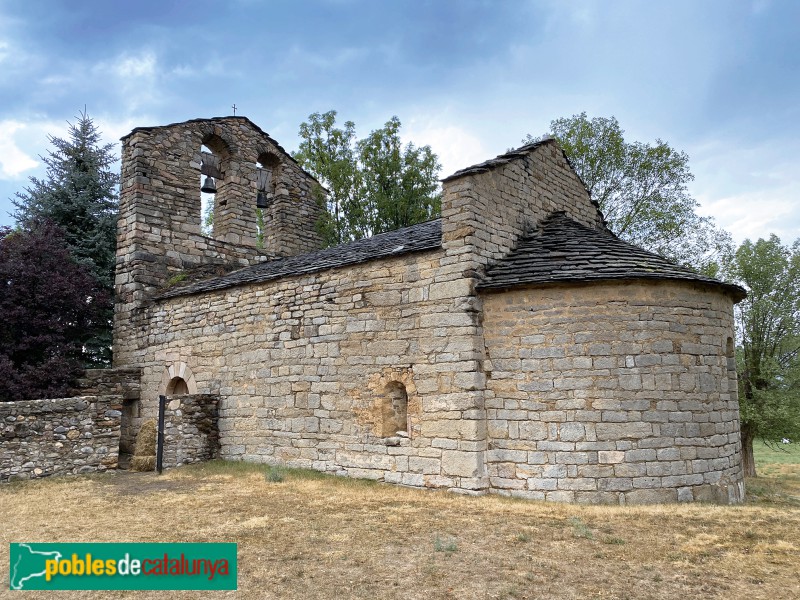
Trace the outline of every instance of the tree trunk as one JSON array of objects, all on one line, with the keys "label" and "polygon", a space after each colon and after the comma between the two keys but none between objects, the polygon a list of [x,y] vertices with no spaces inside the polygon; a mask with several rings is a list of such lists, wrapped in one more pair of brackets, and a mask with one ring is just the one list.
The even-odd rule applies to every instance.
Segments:
[{"label": "tree trunk", "polygon": [[747,477],[755,477],[757,476],[756,472],[753,449],[754,436],[749,427],[746,426],[741,429],[742,449],[742,460],[744,476]]}]

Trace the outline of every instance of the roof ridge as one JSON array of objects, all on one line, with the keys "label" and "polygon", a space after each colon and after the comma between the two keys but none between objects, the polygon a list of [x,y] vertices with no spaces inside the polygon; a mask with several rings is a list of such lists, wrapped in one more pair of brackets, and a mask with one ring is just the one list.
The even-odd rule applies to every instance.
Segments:
[{"label": "roof ridge", "polygon": [[443,183],[469,174],[489,171],[496,167],[507,163],[514,159],[522,157],[533,150],[548,143],[557,143],[554,137],[547,137],[510,150],[493,158],[461,169],[442,179]]}]

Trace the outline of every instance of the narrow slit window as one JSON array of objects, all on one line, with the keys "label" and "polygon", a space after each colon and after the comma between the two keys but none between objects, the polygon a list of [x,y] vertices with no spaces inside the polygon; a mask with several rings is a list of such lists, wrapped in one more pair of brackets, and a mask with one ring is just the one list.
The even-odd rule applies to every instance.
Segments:
[{"label": "narrow slit window", "polygon": [[408,418],[408,398],[405,386],[399,382],[392,382],[387,385],[384,395],[382,417],[383,415],[382,431],[383,437],[395,436],[398,432],[409,433]]}]

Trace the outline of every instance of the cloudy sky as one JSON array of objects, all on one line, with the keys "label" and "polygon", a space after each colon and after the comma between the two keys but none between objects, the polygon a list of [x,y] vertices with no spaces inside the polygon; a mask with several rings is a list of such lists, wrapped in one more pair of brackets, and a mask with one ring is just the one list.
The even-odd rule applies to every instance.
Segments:
[{"label": "cloudy sky", "polygon": [[431,145],[443,164],[442,176],[518,145],[527,133],[543,134],[553,119],[586,111],[589,116],[616,116],[630,141],[652,142],[659,138],[688,153],[695,180],[690,188],[703,213],[711,215],[739,241],[777,233],[785,243],[800,237],[800,5],[795,0],[533,1],[412,0],[220,1],[0,0],[0,225],[12,223],[10,198],[43,170],[39,155],[48,152],[47,135],[65,135],[66,125],[85,107],[112,143],[134,127],[232,114],[231,104],[289,149],[296,149],[298,125],[312,112],[337,109],[341,120],[353,120],[362,136],[396,115],[402,120],[404,140]]}]

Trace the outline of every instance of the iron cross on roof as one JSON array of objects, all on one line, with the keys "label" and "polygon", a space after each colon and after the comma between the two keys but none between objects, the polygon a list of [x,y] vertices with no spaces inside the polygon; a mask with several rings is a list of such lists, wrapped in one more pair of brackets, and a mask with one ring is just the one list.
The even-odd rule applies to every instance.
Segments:
[{"label": "iron cross on roof", "polygon": [[236,108],[235,102],[232,106],[233,112],[234,117],[236,115],[236,111],[237,107]]}]

